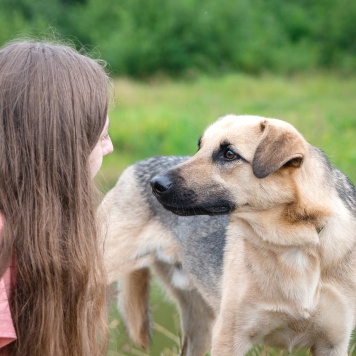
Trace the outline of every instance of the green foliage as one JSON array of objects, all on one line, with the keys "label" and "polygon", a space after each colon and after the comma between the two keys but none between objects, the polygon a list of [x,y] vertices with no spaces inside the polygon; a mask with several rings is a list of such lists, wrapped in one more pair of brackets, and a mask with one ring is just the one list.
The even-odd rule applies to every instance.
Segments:
[{"label": "green foliage", "polygon": [[349,0],[325,0],[321,1],[293,0],[288,1],[278,0],[219,0],[206,0],[202,2],[198,0],[147,0],[143,3],[139,0],[102,1],[92,0],[0,0],[0,44],[20,34],[32,34],[56,32],[80,45],[97,48],[109,65],[113,74],[146,77],[161,73],[172,75],[194,75],[198,73],[218,73],[232,71],[243,71],[253,73],[269,71],[284,73],[321,68],[333,68],[348,72],[356,70],[356,2]]}]

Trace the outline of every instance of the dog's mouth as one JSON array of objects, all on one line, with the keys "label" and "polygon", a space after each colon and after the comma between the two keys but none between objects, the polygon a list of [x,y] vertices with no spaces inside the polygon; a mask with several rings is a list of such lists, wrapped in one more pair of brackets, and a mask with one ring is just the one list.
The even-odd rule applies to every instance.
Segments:
[{"label": "dog's mouth", "polygon": [[233,211],[234,207],[231,203],[226,201],[215,204],[209,205],[211,204],[192,205],[188,206],[182,206],[166,204],[161,201],[161,203],[165,209],[169,210],[175,214],[182,216],[205,215],[224,215],[229,214]]},{"label": "dog's mouth", "polygon": [[207,215],[225,215],[230,213],[234,210],[235,206],[227,197],[228,196],[225,192],[219,191],[216,189],[207,189],[209,190],[208,194],[205,194],[205,199],[199,198],[199,195],[195,191],[191,189],[179,187],[183,180],[180,176],[168,172],[163,175],[153,177],[150,182],[153,194],[165,209],[182,216]]}]

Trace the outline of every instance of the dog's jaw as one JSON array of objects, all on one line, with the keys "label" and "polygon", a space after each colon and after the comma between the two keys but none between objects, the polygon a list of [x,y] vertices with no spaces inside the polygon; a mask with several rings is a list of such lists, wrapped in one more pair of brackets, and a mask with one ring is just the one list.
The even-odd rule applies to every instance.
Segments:
[{"label": "dog's jaw", "polygon": [[224,197],[227,195],[220,191],[218,194],[211,194],[214,198],[209,197],[209,193],[205,195],[209,198],[207,202],[198,199],[199,194],[198,194],[192,189],[187,189],[182,186],[182,180],[178,175],[171,172],[154,177],[150,182],[153,194],[166,210],[168,210],[178,215],[183,216],[206,215],[223,215],[230,214],[235,209],[235,205],[228,199]]},{"label": "dog's jaw", "polygon": [[217,201],[216,204],[189,204],[175,205],[167,203],[154,193],[154,194],[158,200],[166,210],[168,210],[177,215],[182,216],[207,215],[213,216],[216,215],[228,215],[234,210],[234,206],[231,202],[227,201]]}]

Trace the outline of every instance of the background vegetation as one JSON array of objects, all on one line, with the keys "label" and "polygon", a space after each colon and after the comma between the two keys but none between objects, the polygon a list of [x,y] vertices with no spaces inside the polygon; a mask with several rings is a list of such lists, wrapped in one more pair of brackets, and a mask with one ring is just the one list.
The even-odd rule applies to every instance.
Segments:
[{"label": "background vegetation", "polygon": [[218,73],[238,70],[253,73],[269,71],[284,73],[321,68],[331,68],[348,72],[354,72],[356,68],[356,28],[355,24],[356,12],[356,2],[352,0],[253,0],[203,0],[144,0],[47,0],[0,0],[0,44],[20,34],[41,34],[50,32],[49,27],[64,36],[91,48],[97,48],[109,65],[114,74],[144,77],[159,73],[166,73],[173,75],[204,73]]},{"label": "background vegetation", "polygon": [[[109,73],[113,79],[110,132],[116,151],[105,160],[98,182],[104,192],[113,186],[121,172],[132,162],[154,155],[192,155],[196,150],[197,141],[204,129],[218,117],[227,113],[250,114],[281,118],[294,124],[309,142],[323,149],[334,164],[356,182],[356,99],[356,2],[351,0],[219,0],[46,0],[0,0],[0,45],[16,37],[59,37],[107,61]],[[152,293],[152,308],[154,312],[155,332],[149,355],[177,355],[180,341],[179,321],[174,307],[155,284]],[[147,355],[143,351],[130,344],[114,303],[110,315],[111,338],[109,355]],[[249,355],[283,355],[275,350],[256,348]]]}]

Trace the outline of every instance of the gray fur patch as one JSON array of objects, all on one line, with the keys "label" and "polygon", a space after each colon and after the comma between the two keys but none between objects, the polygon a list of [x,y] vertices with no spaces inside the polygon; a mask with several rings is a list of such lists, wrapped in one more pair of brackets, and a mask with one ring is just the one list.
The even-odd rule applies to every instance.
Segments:
[{"label": "gray fur patch", "polygon": [[151,192],[150,181],[155,175],[162,173],[174,166],[187,160],[190,157],[170,156],[159,156],[144,160],[135,164],[135,175],[139,184],[142,189],[142,193],[149,203],[150,208],[154,215],[153,218],[158,220],[164,226],[171,231],[182,247],[183,268],[190,272],[208,293],[218,294],[218,286],[221,280],[223,264],[223,258],[226,235],[226,229],[229,222],[229,216],[225,215],[219,216],[178,216],[164,209]]}]

